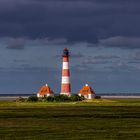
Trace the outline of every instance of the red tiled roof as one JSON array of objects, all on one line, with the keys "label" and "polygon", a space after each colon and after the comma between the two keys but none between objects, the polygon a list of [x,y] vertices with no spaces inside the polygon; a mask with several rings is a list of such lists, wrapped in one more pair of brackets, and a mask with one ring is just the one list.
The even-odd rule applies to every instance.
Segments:
[{"label": "red tiled roof", "polygon": [[54,93],[48,85],[44,85],[46,86],[42,86],[38,93],[42,95],[49,94],[53,94]]},{"label": "red tiled roof", "polygon": [[90,94],[95,94],[95,93],[91,87],[86,84],[86,85],[82,87],[82,89],[78,92],[83,95]]}]

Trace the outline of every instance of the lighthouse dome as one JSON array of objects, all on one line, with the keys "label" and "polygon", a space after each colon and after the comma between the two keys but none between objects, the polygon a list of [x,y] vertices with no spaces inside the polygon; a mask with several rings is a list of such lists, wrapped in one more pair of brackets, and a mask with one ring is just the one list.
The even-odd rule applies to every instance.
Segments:
[{"label": "lighthouse dome", "polygon": [[62,57],[63,56],[64,57],[68,57],[69,55],[69,50],[66,48],[64,48],[63,53]]}]

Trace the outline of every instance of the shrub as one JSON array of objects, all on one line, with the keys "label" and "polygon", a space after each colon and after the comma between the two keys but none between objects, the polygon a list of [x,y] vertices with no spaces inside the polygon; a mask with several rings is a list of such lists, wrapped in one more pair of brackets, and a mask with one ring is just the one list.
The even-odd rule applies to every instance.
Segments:
[{"label": "shrub", "polygon": [[35,96],[32,96],[28,97],[27,101],[30,102],[38,102],[36,101],[42,102],[46,102],[44,101],[51,102],[63,102],[76,101],[80,101],[85,100],[84,96],[75,95],[71,95],[70,97],[66,95],[60,95],[56,96],[52,96],[44,97],[39,98]]},{"label": "shrub", "polygon": [[22,97],[18,97],[16,100],[16,102],[25,102],[26,100],[26,99]]},{"label": "shrub", "polygon": [[80,96],[82,100],[83,100],[87,99],[82,95]]},{"label": "shrub", "polygon": [[57,95],[59,96],[55,96],[54,99],[56,102],[62,102],[69,101],[70,100],[68,96],[66,95]]},{"label": "shrub", "polygon": [[47,101],[47,97],[38,97],[38,101],[40,102],[44,102]]},{"label": "shrub", "polygon": [[52,96],[49,96],[45,98],[44,101],[52,102],[56,99]]},{"label": "shrub", "polygon": [[96,96],[93,98],[97,99],[101,99],[101,96]]},{"label": "shrub", "polygon": [[30,102],[37,102],[38,101],[38,97],[34,96],[29,96],[31,97],[28,97],[27,101]]},{"label": "shrub", "polygon": [[73,101],[81,101],[85,99],[84,96],[75,95],[71,95],[70,100]]},{"label": "shrub", "polygon": [[46,99],[43,97],[38,97],[38,101],[41,102],[42,102]]}]

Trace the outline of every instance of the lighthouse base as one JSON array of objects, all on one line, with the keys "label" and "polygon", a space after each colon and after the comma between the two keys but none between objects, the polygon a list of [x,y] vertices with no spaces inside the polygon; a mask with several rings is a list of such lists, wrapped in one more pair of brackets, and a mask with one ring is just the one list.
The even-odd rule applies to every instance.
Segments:
[{"label": "lighthouse base", "polygon": [[70,97],[72,95],[69,93],[60,93],[60,95],[66,95]]}]

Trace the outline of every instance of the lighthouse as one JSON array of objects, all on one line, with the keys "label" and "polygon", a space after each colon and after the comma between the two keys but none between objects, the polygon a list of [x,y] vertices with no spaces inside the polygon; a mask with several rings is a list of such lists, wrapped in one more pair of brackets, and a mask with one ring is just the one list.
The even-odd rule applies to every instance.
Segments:
[{"label": "lighthouse", "polygon": [[65,95],[70,96],[71,94],[71,90],[70,77],[69,62],[69,51],[66,47],[63,51],[62,58],[63,58],[62,67],[62,72],[61,87],[61,93],[59,93]]}]

